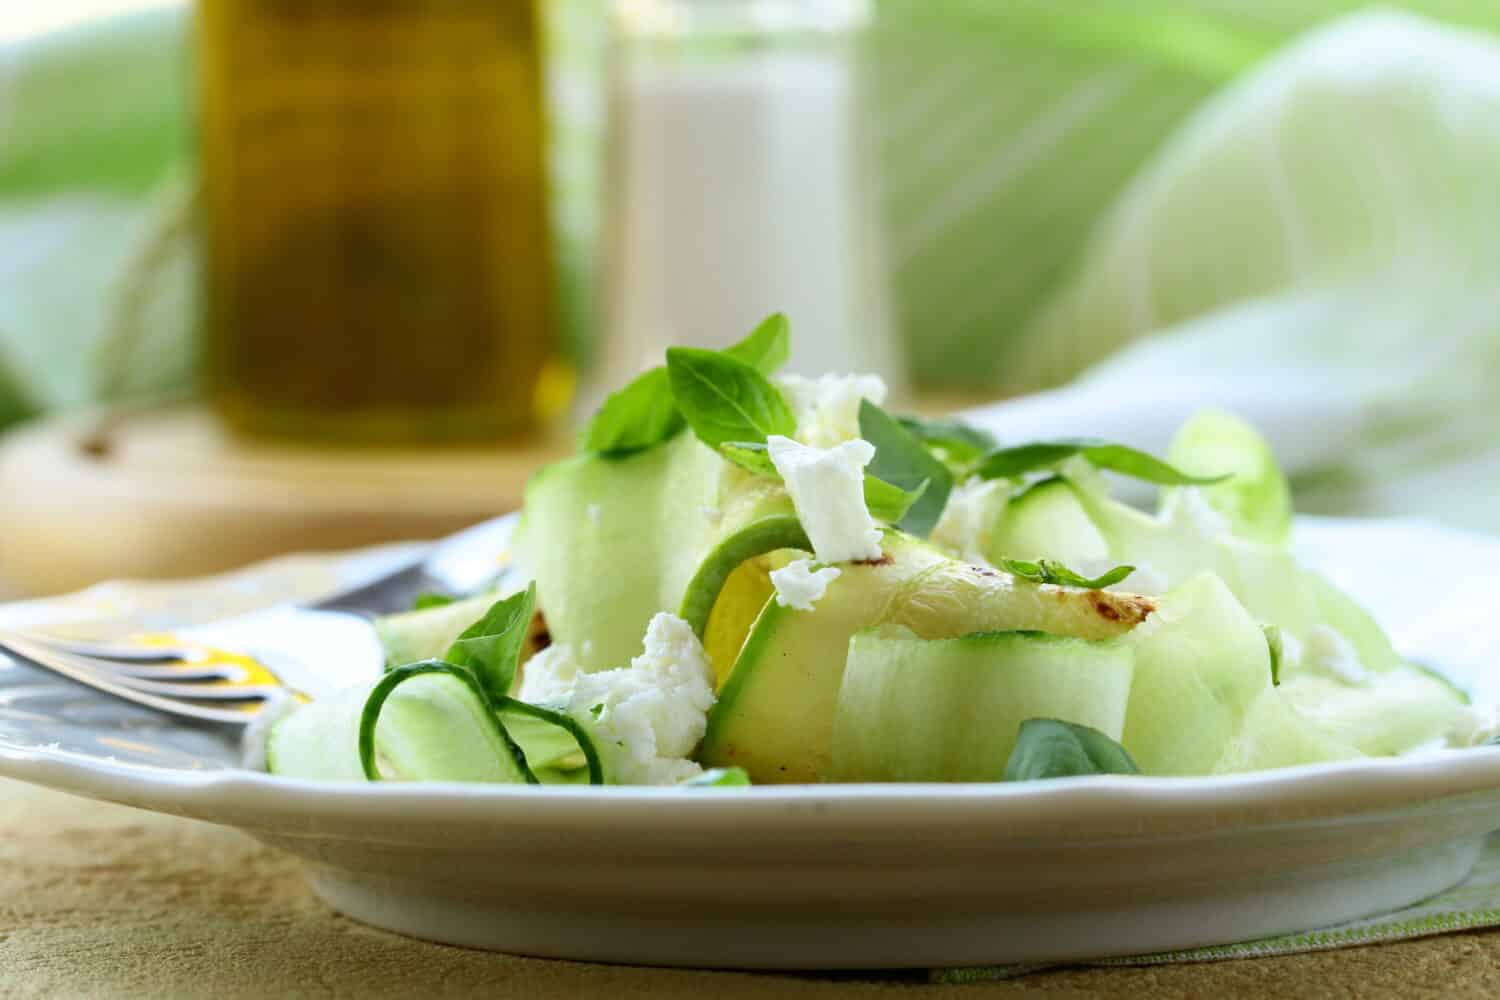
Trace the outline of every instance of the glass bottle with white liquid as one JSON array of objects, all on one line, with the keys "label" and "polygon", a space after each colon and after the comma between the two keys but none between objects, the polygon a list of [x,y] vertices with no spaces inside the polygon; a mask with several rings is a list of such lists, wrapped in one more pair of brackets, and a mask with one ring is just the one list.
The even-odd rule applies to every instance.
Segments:
[{"label": "glass bottle with white liquid", "polygon": [[658,361],[664,346],[678,343],[720,348],[740,338],[768,313],[785,312],[793,326],[793,372],[872,371],[899,385],[903,370],[892,333],[870,155],[866,151],[856,47],[870,13],[865,0],[618,0],[613,13],[607,213],[605,222],[601,369],[595,384],[614,385]]}]

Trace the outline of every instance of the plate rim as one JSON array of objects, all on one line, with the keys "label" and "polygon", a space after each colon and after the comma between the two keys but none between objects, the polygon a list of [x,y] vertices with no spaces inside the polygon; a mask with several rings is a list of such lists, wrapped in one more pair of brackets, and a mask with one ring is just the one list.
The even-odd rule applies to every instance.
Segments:
[{"label": "plate rim", "polygon": [[787,785],[729,789],[628,786],[613,787],[521,786],[446,782],[365,784],[288,778],[237,769],[195,770],[154,767],[0,742],[0,775],[68,793],[237,826],[270,830],[303,828],[314,815],[328,826],[363,830],[375,818],[397,827],[363,839],[402,843],[400,824],[440,822],[492,835],[496,823],[541,829],[607,817],[612,833],[644,833],[661,828],[662,806],[670,806],[674,825],[707,829],[736,829],[797,814],[801,830],[849,830],[878,817],[885,830],[929,830],[969,821],[990,832],[1001,826],[1006,840],[1027,840],[1066,827],[1080,839],[1113,838],[1130,830],[1156,841],[1164,828],[1187,835],[1230,828],[1245,831],[1285,825],[1356,819],[1479,796],[1490,810],[1500,805],[1500,746],[1445,751],[1409,758],[1369,758],[1223,776],[1167,777],[1105,775],[1024,783]]},{"label": "plate rim", "polygon": [[[675,821],[731,825],[794,812],[843,830],[852,818],[877,815],[903,817],[912,828],[969,817],[1012,823],[1017,834],[1076,823],[1099,835],[1144,824],[1239,827],[1257,816],[1265,824],[1357,816],[1466,796],[1500,795],[1500,746],[1435,751],[1398,758],[1366,758],[1231,775],[1179,777],[1097,776],[1015,784],[827,784],[726,789],[542,787],[451,783],[348,783],[290,778],[233,768],[198,769],[139,764],[42,746],[15,744],[0,737],[0,775],[79,795],[219,822],[268,828],[305,821],[309,813],[343,823],[445,817],[455,823],[533,822],[551,825],[609,809],[612,822],[658,824],[662,805],[671,804]],[[1301,524],[1322,529],[1379,528],[1435,530],[1500,546],[1500,540],[1420,519],[1298,517]],[[290,553],[224,573],[150,583],[183,586],[229,578],[312,553]],[[517,515],[510,512],[456,535],[465,538],[514,525]],[[324,556],[338,558],[364,557],[393,546],[372,546]],[[96,588],[42,600],[63,603]],[[1237,822],[1212,822],[1215,812],[1235,815]],[[32,602],[0,603],[0,610]]]}]

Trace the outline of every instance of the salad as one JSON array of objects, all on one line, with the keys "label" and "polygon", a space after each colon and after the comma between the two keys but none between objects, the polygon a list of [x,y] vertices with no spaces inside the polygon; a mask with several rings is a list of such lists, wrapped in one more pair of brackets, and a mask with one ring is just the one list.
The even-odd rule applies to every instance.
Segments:
[{"label": "salad", "polygon": [[[426,606],[378,622],[389,665],[380,679],[278,714],[255,732],[270,771],[305,778],[648,785],[837,782],[989,782],[1095,774],[1208,775],[1412,752],[1472,727],[1464,695],[1440,677],[1402,660],[1378,625],[1354,601],[1290,553],[1290,492],[1266,442],[1240,419],[1205,411],[1182,427],[1165,460],[1099,438],[1003,443],[975,426],[887,413],[883,382],[869,375],[777,376],[789,353],[789,324],[774,315],[725,352],[682,348],[608,398],[581,435],[578,454],[540,471],[529,484],[514,553],[525,585]],[[1158,489],[1155,514],[1121,503],[1110,490],[1123,477]]]}]

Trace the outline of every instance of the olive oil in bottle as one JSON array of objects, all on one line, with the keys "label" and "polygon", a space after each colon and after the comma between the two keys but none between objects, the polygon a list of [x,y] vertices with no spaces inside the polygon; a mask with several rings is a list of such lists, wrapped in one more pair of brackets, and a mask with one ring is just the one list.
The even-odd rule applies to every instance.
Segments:
[{"label": "olive oil in bottle", "polygon": [[552,309],[552,264],[547,222],[539,26],[535,0],[198,0],[196,54],[205,217],[208,376],[219,411],[236,429],[282,436],[369,443],[484,440],[527,430],[543,409],[560,407]]}]

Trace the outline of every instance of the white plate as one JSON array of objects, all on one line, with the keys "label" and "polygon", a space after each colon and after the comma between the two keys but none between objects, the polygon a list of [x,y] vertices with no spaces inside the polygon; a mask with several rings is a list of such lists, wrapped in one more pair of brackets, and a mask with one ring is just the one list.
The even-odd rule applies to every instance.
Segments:
[{"label": "white plate", "polygon": [[[1097,778],[1011,786],[837,786],[727,790],[540,788],[463,785],[339,785],[274,778],[234,768],[234,747],[221,731],[173,723],[0,660],[0,773],[79,794],[240,827],[307,860],[311,885],[329,904],[361,921],[432,940],[536,955],[636,963],[759,968],[896,968],[1075,959],[1193,947],[1313,928],[1407,905],[1462,880],[1487,833],[1500,827],[1500,747],[1210,779]],[[1406,655],[1440,668],[1485,698],[1495,695],[1493,603],[1500,594],[1500,542],[1419,524],[1309,520],[1298,527],[1302,551],[1377,611]],[[0,625],[57,620],[162,624],[242,611],[255,604],[306,597],[367,576],[403,553],[383,550],[342,557],[296,557],[218,578],[174,584],[113,584],[61,599],[0,607]],[[503,545],[504,525],[485,534],[484,545]],[[469,551],[472,564],[489,565],[486,551]]]}]

